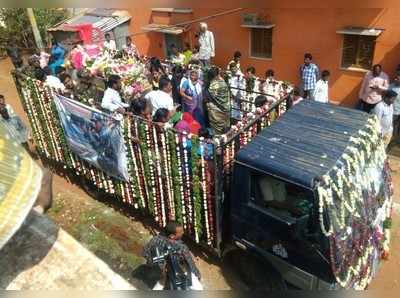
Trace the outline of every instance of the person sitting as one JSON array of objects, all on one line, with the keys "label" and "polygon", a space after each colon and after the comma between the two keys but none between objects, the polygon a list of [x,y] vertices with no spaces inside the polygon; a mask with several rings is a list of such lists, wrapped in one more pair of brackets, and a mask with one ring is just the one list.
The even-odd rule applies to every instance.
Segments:
[{"label": "person sitting", "polygon": [[[200,282],[201,278],[200,271],[199,271],[187,246],[181,240],[184,234],[183,226],[181,224],[170,221],[165,227],[163,232],[152,238],[148,244],[144,248],[143,255],[148,265],[157,265],[154,261],[157,257],[157,259],[161,256],[168,256],[171,251],[178,255],[187,263],[189,271],[187,276],[188,280],[188,290],[203,290],[203,287]],[[174,280],[173,275],[174,270],[168,266],[165,266],[167,262],[163,262],[161,272],[165,272],[165,274],[156,284],[152,290],[159,290],[168,289],[172,290],[176,288],[172,281]]]},{"label": "person sitting", "polygon": [[181,65],[177,65],[173,67],[172,72],[173,70],[171,82],[172,86],[172,95],[173,99],[176,104],[182,104],[182,96],[180,92],[180,87],[182,82],[187,79],[184,77],[185,71],[184,73],[184,69]]},{"label": "person sitting", "polygon": [[179,51],[176,45],[174,44],[172,44],[171,47],[171,52],[170,59],[173,64],[179,65],[183,65],[185,60],[185,55],[184,55],[181,53]]},{"label": "person sitting", "polygon": [[190,113],[184,112],[180,121],[178,121],[175,125],[175,129],[180,132],[192,133],[193,134],[198,135],[201,126],[193,117]]},{"label": "person sitting", "polygon": [[132,102],[131,105],[130,109],[133,113],[134,115],[139,116],[147,120],[151,120],[151,107],[150,105],[145,98],[146,97],[142,97]]},{"label": "person sitting", "polygon": [[167,77],[164,76],[160,78],[159,85],[159,90],[149,92],[145,97],[151,104],[152,108],[152,116],[154,116],[157,110],[161,108],[168,109],[171,118],[176,111],[176,106],[174,106],[173,100],[171,96],[172,87],[171,82]]},{"label": "person sitting", "polygon": [[46,80],[46,74],[44,70],[40,68],[39,68],[35,70],[34,77],[35,79],[42,82],[43,84]]},{"label": "person sitting", "polygon": [[43,69],[44,73],[45,71],[46,77],[45,83],[50,87],[56,89],[56,91],[61,92],[61,93],[65,90],[65,86],[63,85],[61,81],[57,76],[53,75],[51,70],[48,66]]},{"label": "person sitting", "polygon": [[206,95],[208,101],[207,104],[207,108],[209,119],[210,125],[214,132],[214,133],[218,135],[223,134],[229,129],[230,125],[230,94],[229,87],[225,81],[221,76],[219,68],[214,66],[209,70],[210,84],[206,90],[207,94]]},{"label": "person sitting", "polygon": [[199,53],[200,47],[197,43],[194,48],[192,54],[190,62],[190,64],[194,64],[195,63],[199,65],[200,67],[201,65],[200,66],[200,62]]},{"label": "person sitting", "polygon": [[165,128],[169,128],[173,126],[169,124],[170,116],[168,109],[164,108],[159,108],[155,113],[152,119],[153,122],[160,126],[164,127]]},{"label": "person sitting", "polygon": [[118,113],[117,118],[118,120],[122,120],[122,114],[126,114],[125,108],[127,108],[130,106],[128,104],[123,102],[119,92],[120,92],[121,88],[121,78],[117,75],[110,75],[107,84],[107,89],[105,90],[101,105],[102,108],[109,111],[109,112],[114,113],[114,112]]}]

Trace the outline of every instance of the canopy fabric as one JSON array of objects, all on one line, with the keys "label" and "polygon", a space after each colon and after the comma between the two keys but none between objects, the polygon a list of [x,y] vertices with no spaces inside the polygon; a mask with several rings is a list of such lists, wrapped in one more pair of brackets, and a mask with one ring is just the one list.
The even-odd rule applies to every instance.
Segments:
[{"label": "canopy fabric", "polygon": [[296,184],[310,189],[314,189],[314,180],[328,172],[342,155],[349,143],[351,137],[357,135],[358,131],[366,125],[368,120],[372,116],[360,111],[328,104],[305,100],[289,110],[278,120],[259,134],[245,147],[240,150],[236,157],[236,162]]},{"label": "canopy fabric", "polygon": [[40,168],[32,159],[22,146],[12,140],[8,134],[4,125],[0,123],[0,250],[19,228],[30,211],[38,195],[41,186],[42,172]]}]

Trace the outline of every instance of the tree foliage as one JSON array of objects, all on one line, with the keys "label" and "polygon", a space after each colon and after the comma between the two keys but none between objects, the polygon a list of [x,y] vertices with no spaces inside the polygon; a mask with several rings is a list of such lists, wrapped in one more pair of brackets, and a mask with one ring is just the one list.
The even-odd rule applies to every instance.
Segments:
[{"label": "tree foliage", "polygon": [[[25,8],[0,8],[0,46],[3,47],[12,41],[14,37],[17,45],[23,48],[35,48],[35,44],[32,29],[28,17],[27,12]],[[42,38],[44,42],[48,39],[48,35],[47,30],[67,17],[67,13],[65,9],[43,8],[34,8],[34,12],[37,24]]]}]

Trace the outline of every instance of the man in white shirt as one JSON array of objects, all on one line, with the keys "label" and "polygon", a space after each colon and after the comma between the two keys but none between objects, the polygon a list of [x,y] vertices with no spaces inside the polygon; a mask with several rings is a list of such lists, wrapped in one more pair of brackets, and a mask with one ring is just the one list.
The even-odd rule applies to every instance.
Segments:
[{"label": "man in white shirt", "polygon": [[43,70],[46,75],[45,83],[52,88],[56,89],[59,92],[64,92],[65,88],[64,84],[63,84],[59,78],[53,75],[52,76],[51,70],[47,65]]},{"label": "man in white shirt", "polygon": [[393,103],[398,95],[394,90],[389,90],[384,93],[383,100],[376,105],[371,112],[377,116],[381,126],[381,134],[386,147],[388,146],[391,140],[393,132]]},{"label": "man in white shirt", "polygon": [[328,82],[330,74],[329,70],[324,70],[321,75],[321,79],[317,81],[315,88],[313,92],[313,96],[314,100],[320,102],[327,103],[329,102],[328,89]]},{"label": "man in white shirt", "polygon": [[175,113],[176,109],[175,105],[174,107],[173,99],[171,95],[172,89],[172,85],[170,80],[166,77],[162,77],[159,81],[159,90],[152,91],[145,95],[145,99],[149,101],[152,107],[152,116],[154,116],[157,110],[161,108],[165,108],[166,109],[170,112],[170,116],[171,116]]},{"label": "man in white shirt", "polygon": [[210,59],[215,56],[215,51],[214,36],[212,32],[207,30],[208,27],[206,23],[200,23],[199,43],[200,47],[199,52],[199,59],[202,65],[206,67],[210,65]]},{"label": "man in white shirt", "polygon": [[103,44],[105,50],[109,51],[110,52],[115,52],[117,50],[115,41],[110,39],[112,38],[111,37],[109,33],[106,33],[105,36],[105,40]]},{"label": "man in white shirt", "polygon": [[120,114],[117,117],[118,118],[122,119],[122,115],[121,114],[125,114],[125,108],[129,107],[129,105],[128,104],[123,102],[119,93],[121,86],[120,77],[117,75],[111,75],[108,80],[107,83],[107,89],[105,90],[101,105],[102,108],[107,110],[113,113],[116,112]]}]

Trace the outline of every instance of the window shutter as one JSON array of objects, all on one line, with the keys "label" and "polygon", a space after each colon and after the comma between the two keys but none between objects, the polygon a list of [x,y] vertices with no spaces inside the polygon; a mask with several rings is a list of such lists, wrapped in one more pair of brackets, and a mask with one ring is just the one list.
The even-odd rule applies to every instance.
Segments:
[{"label": "window shutter", "polygon": [[357,65],[365,69],[370,69],[372,66],[372,62],[374,54],[375,42],[376,38],[373,36],[360,36],[359,41],[357,60]]},{"label": "window shutter", "polygon": [[348,68],[349,67],[355,66],[356,62],[357,52],[358,37],[360,36],[354,35],[344,35],[343,38],[342,60],[342,67]]},{"label": "window shutter", "polygon": [[256,28],[252,28],[251,31],[251,56],[256,57],[267,58],[271,58],[272,56],[272,29]]}]

